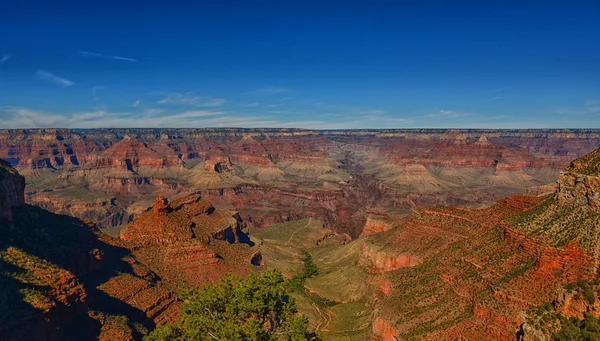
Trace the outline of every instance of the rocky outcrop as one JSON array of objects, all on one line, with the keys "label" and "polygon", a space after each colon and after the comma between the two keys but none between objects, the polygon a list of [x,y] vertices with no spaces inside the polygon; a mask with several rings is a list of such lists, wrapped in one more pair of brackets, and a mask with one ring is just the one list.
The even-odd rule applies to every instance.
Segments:
[{"label": "rocky outcrop", "polygon": [[573,207],[580,206],[586,206],[592,209],[596,210],[600,209],[600,149],[599,149],[573,161],[570,166],[561,173],[557,182],[557,198],[560,204]]},{"label": "rocky outcrop", "polygon": [[18,173],[15,169],[11,167],[9,163],[3,160],[0,160],[0,222],[4,221],[8,221],[12,219],[12,208],[24,204],[24,200],[25,178],[18,174]]},{"label": "rocky outcrop", "polygon": [[371,273],[379,273],[391,271],[405,267],[411,267],[422,264],[422,260],[417,256],[408,253],[402,254],[396,254],[392,252],[387,252],[384,250],[375,250],[370,246],[363,242],[362,247],[362,252],[360,253],[359,264],[368,268]]},{"label": "rocky outcrop", "polygon": [[600,209],[600,176],[580,174],[571,172],[562,172],[558,180],[557,197],[560,204],[570,206],[587,206],[595,210]]},{"label": "rocky outcrop", "polygon": [[391,327],[385,319],[381,317],[377,317],[373,323],[372,332],[373,336],[370,341],[394,341],[398,340],[396,336],[397,332],[395,328]]},{"label": "rocky outcrop", "polygon": [[586,283],[589,288],[588,293],[584,294],[583,289],[576,284],[571,284],[569,289],[564,286],[557,288],[555,298],[553,303],[556,311],[566,317],[575,317],[579,319],[584,319],[585,315],[589,313],[596,317],[600,316],[600,303],[598,295],[598,289],[597,285],[590,285]]},{"label": "rocky outcrop", "polygon": [[563,247],[551,247],[542,239],[533,237],[528,235],[522,231],[505,226],[504,229],[504,239],[510,244],[521,249],[531,255],[537,257],[536,267],[537,271],[541,274],[550,276],[559,273],[569,280],[574,281],[578,279],[593,279],[596,275],[598,267],[593,257],[582,249],[575,239]]},{"label": "rocky outcrop", "polygon": [[363,230],[361,236],[367,236],[369,235],[387,231],[393,227],[393,223],[385,220],[383,217],[372,216],[368,216]]},{"label": "rocky outcrop", "polygon": [[161,277],[182,285],[196,285],[218,279],[225,271],[244,272],[249,271],[257,262],[260,266],[260,252],[257,257],[251,246],[251,242],[243,230],[245,223],[236,212],[216,208],[211,201],[200,195],[196,194],[171,201],[161,194],[157,197],[152,208],[140,215],[122,231],[121,236],[134,250],[135,256],[154,269]]}]

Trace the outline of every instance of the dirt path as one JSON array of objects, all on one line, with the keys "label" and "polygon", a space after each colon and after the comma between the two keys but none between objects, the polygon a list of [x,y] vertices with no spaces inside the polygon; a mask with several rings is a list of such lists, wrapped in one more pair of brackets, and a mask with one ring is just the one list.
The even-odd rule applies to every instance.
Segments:
[{"label": "dirt path", "polygon": [[[318,312],[319,314],[324,320],[317,325],[315,329],[317,331],[328,331],[324,328],[328,326],[331,320],[331,314],[329,314],[326,310],[324,315],[324,313],[323,313],[316,303],[313,302],[312,305]],[[326,324],[322,327],[321,327],[324,323]]]},{"label": "dirt path", "polygon": [[308,218],[308,222],[303,226],[297,229],[292,234],[289,238],[287,242],[283,245],[289,245],[289,244],[298,231],[299,231],[309,226],[309,225],[312,221],[312,218]]},{"label": "dirt path", "polygon": [[476,222],[473,220],[460,216],[452,214],[438,212],[427,210],[422,210],[423,214],[424,213],[435,215],[445,216],[461,220],[466,221],[473,224],[483,226],[483,224]]}]

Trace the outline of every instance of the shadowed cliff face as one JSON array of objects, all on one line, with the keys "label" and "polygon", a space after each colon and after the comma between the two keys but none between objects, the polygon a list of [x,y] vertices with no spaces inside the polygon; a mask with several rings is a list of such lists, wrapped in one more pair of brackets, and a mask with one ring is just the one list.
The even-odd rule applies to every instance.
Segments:
[{"label": "shadowed cliff face", "polygon": [[64,215],[59,215],[23,203],[24,179],[12,168],[2,162],[0,194],[6,219],[0,223],[0,339],[9,341],[42,340],[138,340],[157,324],[175,321],[181,306],[175,291],[185,287],[214,282],[228,270],[243,274],[261,265],[260,256],[244,231],[246,227],[238,213],[232,210],[215,208],[208,200],[196,195],[169,202],[163,195],[157,198],[152,209],[142,214],[124,232],[124,240],[115,239],[99,231],[93,223]]},{"label": "shadowed cliff face", "polygon": [[2,160],[0,160],[0,222],[12,220],[12,208],[24,204],[24,195],[25,181],[24,177],[20,176],[16,170],[11,167],[9,163]]},{"label": "shadowed cliff face", "polygon": [[[151,280],[143,279],[135,272],[135,261],[130,258],[128,249],[112,244],[110,239],[103,240],[94,227],[70,217],[57,215],[29,205],[13,207],[13,218],[11,222],[0,223],[0,280],[3,293],[0,299],[0,334],[7,340],[89,340],[102,338],[112,332],[131,337],[139,337],[141,332],[136,325],[152,328],[154,323],[141,307],[135,307],[101,290],[101,284],[122,274],[128,274],[132,278],[138,278],[149,286],[153,285]],[[104,322],[107,318],[120,320],[113,327]],[[131,281],[124,280],[120,283],[125,287],[131,285]]]},{"label": "shadowed cliff face", "polygon": [[[7,167],[2,174],[0,193],[3,203],[9,203],[10,219],[0,222],[0,338],[8,341],[43,340],[137,340],[158,322],[172,321],[177,314],[179,307],[176,295],[160,287],[160,279],[148,268],[134,259],[126,245],[98,231],[92,223],[83,222],[76,218],[55,214],[33,206],[23,204],[23,178]],[[137,299],[131,300],[131,293],[136,293]]]},{"label": "shadowed cliff face", "polygon": [[330,229],[356,237],[360,235],[368,210],[404,212],[434,204],[473,206],[489,205],[502,196],[522,193],[526,189],[554,183],[560,170],[572,160],[594,149],[598,142],[598,130],[525,130],[521,131],[467,130],[398,130],[316,131],[285,129],[113,129],[78,131],[48,129],[44,130],[0,130],[0,157],[9,160],[27,179],[27,202],[54,212],[92,220],[100,227],[118,231],[153,204],[154,198],[160,193],[175,199],[197,192],[238,210],[251,229],[260,228],[274,223],[310,217],[323,220]]}]

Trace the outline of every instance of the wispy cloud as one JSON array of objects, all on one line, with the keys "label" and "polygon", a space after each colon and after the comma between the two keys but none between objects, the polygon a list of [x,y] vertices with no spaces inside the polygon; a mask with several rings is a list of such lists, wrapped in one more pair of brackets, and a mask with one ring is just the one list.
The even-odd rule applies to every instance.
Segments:
[{"label": "wispy cloud", "polygon": [[[192,128],[213,127],[282,128],[333,129],[388,128],[549,128],[559,128],[568,126],[572,128],[588,127],[590,122],[585,120],[578,124],[569,117],[556,116],[550,120],[525,120],[521,117],[506,115],[470,114],[461,119],[445,119],[449,114],[429,120],[425,115],[406,116],[402,114],[357,117],[325,115],[303,119],[288,119],[293,116],[254,114],[241,115],[233,112],[216,110],[191,110],[174,113],[164,109],[150,109],[133,112],[112,112],[105,110],[96,110],[72,113],[43,111],[20,107],[0,107],[0,129],[7,128],[137,128]],[[597,117],[592,124],[597,125],[600,121]]]},{"label": "wispy cloud", "polygon": [[105,87],[101,86],[96,86],[92,88],[92,92],[94,96],[94,100],[99,100],[100,98],[98,94],[99,91],[104,90],[105,90]]},{"label": "wispy cloud", "polygon": [[95,96],[96,95],[98,91],[103,90],[106,88],[102,86],[96,86],[92,88],[92,92]]},{"label": "wispy cloud", "polygon": [[253,102],[249,103],[243,103],[238,106],[243,107],[249,108],[254,107],[256,107],[260,105],[260,103],[258,102]]},{"label": "wispy cloud", "polygon": [[0,65],[4,63],[9,60],[12,56],[12,54],[3,54],[0,58]]},{"label": "wispy cloud", "polygon": [[247,94],[276,94],[281,93],[287,91],[287,89],[282,87],[266,87],[268,88],[263,88],[247,92]]},{"label": "wispy cloud", "polygon": [[79,51],[79,55],[83,57],[95,57],[107,59],[118,60],[126,61],[131,62],[138,62],[138,60],[131,58],[124,57],[111,55],[107,55],[96,53],[84,51]]},{"label": "wispy cloud", "polygon": [[379,115],[383,115],[387,113],[387,111],[379,109],[364,109],[357,111],[361,114],[366,115],[371,115],[375,116]]},{"label": "wispy cloud", "polygon": [[440,110],[436,112],[431,114],[426,115],[426,117],[431,118],[460,118],[464,117],[471,116],[470,114],[462,112],[450,110]]},{"label": "wispy cloud", "polygon": [[140,100],[136,100],[132,105],[132,107],[139,107],[141,103],[141,102]]},{"label": "wispy cloud", "polygon": [[49,72],[43,70],[39,70],[35,73],[35,77],[41,80],[51,82],[57,85],[65,87],[69,87],[75,84],[74,82],[64,78],[59,77]]},{"label": "wispy cloud", "polygon": [[169,93],[163,99],[158,102],[158,104],[169,105],[191,106],[204,107],[218,107],[224,105],[226,102],[226,100],[222,98],[214,98],[198,96],[191,93]]},{"label": "wispy cloud", "polygon": [[511,86],[507,86],[505,87],[501,87],[494,89],[494,92],[502,92],[511,88]]},{"label": "wispy cloud", "polygon": [[558,115],[573,116],[600,116],[600,100],[587,100],[585,105],[577,107],[565,108],[561,108],[555,111]]},{"label": "wispy cloud", "polygon": [[20,107],[11,107],[7,108],[0,108],[0,128],[54,128],[58,127],[71,128],[141,128],[224,127],[247,127],[251,128],[260,127],[279,127],[290,128],[294,127],[309,128],[325,127],[327,122],[317,120],[295,121],[281,121],[271,117],[258,115],[240,116],[224,111],[200,110],[174,113],[160,112],[151,113],[147,111],[135,113],[127,112],[110,112],[103,110],[99,110],[87,112],[63,113],[36,110]]},{"label": "wispy cloud", "polygon": [[128,112],[111,112],[104,110],[97,110],[85,112],[61,113],[37,110],[21,107],[0,108],[0,129],[5,128],[99,128],[106,127],[110,128],[127,127],[157,128],[164,127],[197,127],[210,126],[213,121],[205,121],[225,114],[225,112],[215,111],[189,111],[178,113],[164,113],[160,111],[146,111],[134,113]]}]

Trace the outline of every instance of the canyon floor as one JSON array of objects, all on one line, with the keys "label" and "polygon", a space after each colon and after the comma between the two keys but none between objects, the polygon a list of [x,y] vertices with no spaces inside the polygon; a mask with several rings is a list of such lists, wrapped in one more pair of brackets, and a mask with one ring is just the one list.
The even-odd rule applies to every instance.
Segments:
[{"label": "canyon floor", "polygon": [[318,269],[318,275],[307,279],[295,295],[300,310],[325,340],[487,340],[547,340],[561,325],[535,310],[552,302],[552,314],[583,318],[584,313],[598,313],[598,292],[594,291],[593,302],[568,285],[579,280],[594,286],[600,257],[598,156],[599,130],[436,130],[322,131],[258,129],[103,129],[99,130],[0,130],[0,158],[5,159],[0,170],[0,282],[11,294],[0,295],[0,334],[12,341],[32,339],[49,340],[72,339],[139,339],[158,324],[176,320],[182,305],[176,294],[181,288],[213,283],[227,271],[243,274],[277,268],[289,279],[301,273],[307,252]]}]

